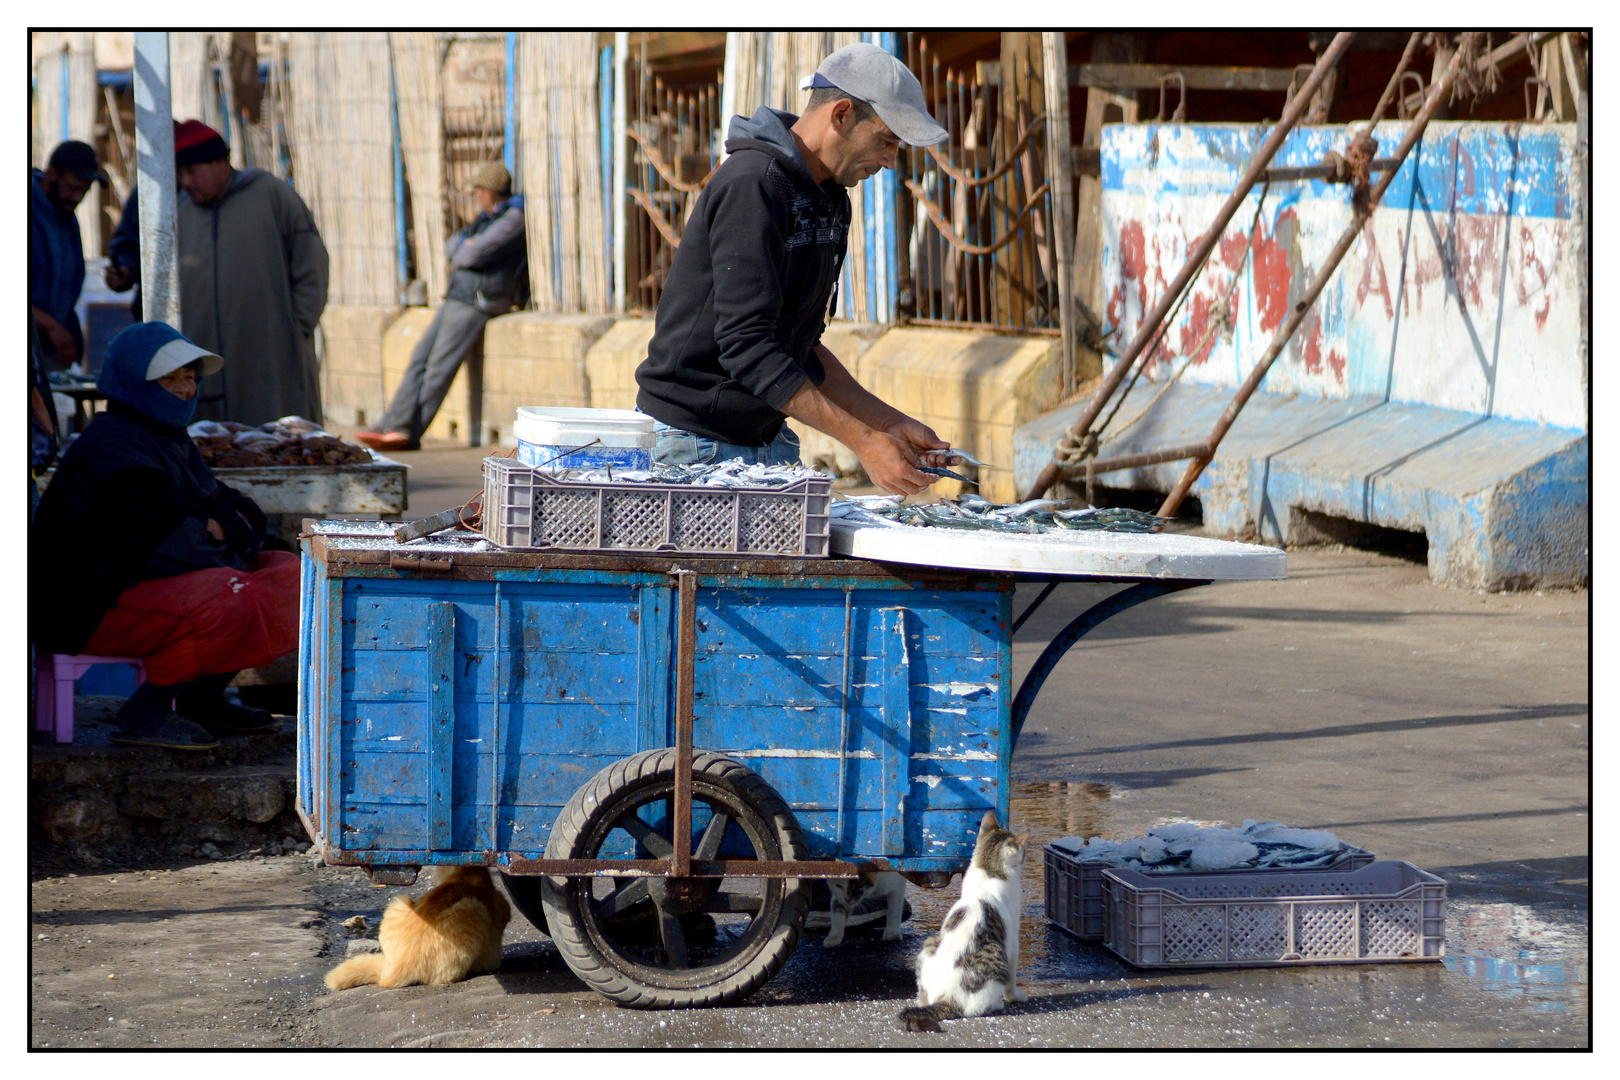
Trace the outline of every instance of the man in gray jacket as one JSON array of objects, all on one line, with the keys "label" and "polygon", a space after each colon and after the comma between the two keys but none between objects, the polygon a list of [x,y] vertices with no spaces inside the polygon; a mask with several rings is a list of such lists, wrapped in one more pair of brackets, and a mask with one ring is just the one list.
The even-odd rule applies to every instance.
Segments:
[{"label": "man in gray jacket", "polygon": [[480,213],[473,223],[454,234],[447,247],[452,272],[445,300],[415,349],[390,406],[375,428],[357,431],[354,438],[376,450],[417,450],[423,434],[439,409],[456,374],[488,320],[528,301],[527,254],[522,195],[511,195],[511,177],[505,166],[493,161],[482,166],[473,178],[473,197]]},{"label": "man in gray jacket", "polygon": [[[229,359],[228,367],[201,381],[196,418],[260,424],[292,413],[320,423],[322,410],[313,335],[327,301],[329,258],[308,207],[288,184],[257,168],[233,169],[223,137],[206,125],[192,119],[174,126],[175,162],[181,194],[176,207],[182,332],[201,348]],[[132,196],[111,248],[106,281],[118,291],[138,281],[138,209]]]}]

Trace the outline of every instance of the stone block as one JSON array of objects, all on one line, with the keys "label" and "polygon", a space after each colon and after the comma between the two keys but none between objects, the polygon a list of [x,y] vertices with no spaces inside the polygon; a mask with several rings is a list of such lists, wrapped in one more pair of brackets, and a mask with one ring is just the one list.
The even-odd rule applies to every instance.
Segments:
[{"label": "stone block", "polygon": [[485,444],[513,443],[511,428],[519,406],[590,408],[590,388],[586,360],[590,348],[616,323],[615,315],[560,314],[528,311],[514,313],[491,320],[484,333],[481,433]]},{"label": "stone block", "polygon": [[[1054,406],[1061,395],[1062,346],[1055,338],[1000,335],[986,332],[917,327],[897,327],[881,336],[862,357],[859,368],[861,383],[883,400],[934,428],[941,437],[1001,469],[979,471],[980,493],[995,502],[1013,502],[1018,494],[1011,469],[1014,429]],[[929,490],[940,495],[957,495],[965,486],[955,481],[940,481]]]},{"label": "stone block", "polygon": [[339,305],[326,307],[321,319],[323,350],[321,372],[323,408],[327,419],[342,423],[359,423],[375,419],[386,406],[383,355],[383,340],[389,325],[399,316],[401,308],[391,305]]},{"label": "stone block", "polygon": [[635,409],[637,389],[634,372],[647,354],[647,345],[654,332],[654,320],[646,317],[626,317],[620,319],[587,350],[585,361],[586,376],[589,387],[589,407],[605,409]]},{"label": "stone block", "polygon": [[84,843],[103,839],[117,828],[119,821],[119,812],[116,803],[105,795],[90,793],[54,802],[43,809],[38,818],[43,835],[53,843]]}]

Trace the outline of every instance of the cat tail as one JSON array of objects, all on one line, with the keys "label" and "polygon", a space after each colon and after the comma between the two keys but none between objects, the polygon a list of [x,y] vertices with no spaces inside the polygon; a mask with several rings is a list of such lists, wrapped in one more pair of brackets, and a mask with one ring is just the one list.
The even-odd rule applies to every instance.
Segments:
[{"label": "cat tail", "polygon": [[928,1006],[921,1006],[904,1009],[898,1015],[903,1030],[914,1032],[943,1032],[940,1021],[962,1018],[964,1014],[961,1009],[954,1001],[942,1000]]},{"label": "cat tail", "polygon": [[361,985],[378,983],[386,959],[381,952],[357,954],[325,975],[325,985],[329,990],[336,991],[350,988]]}]

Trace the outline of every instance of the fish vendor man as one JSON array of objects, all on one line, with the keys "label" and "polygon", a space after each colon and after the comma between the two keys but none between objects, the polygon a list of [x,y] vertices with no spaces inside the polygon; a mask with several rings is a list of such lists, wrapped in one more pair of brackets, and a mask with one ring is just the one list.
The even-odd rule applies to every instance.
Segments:
[{"label": "fish vendor man", "polygon": [[828,318],[836,312],[837,284],[847,248],[852,206],[845,190],[895,164],[900,145],[931,146],[949,135],[929,114],[918,79],[897,58],[873,44],[853,44],[830,54],[800,88],[812,92],[802,116],[766,107],[730,121],[726,159],[697,198],[662,293],[647,357],[637,368],[638,409],[657,420],[654,459],[675,465],[736,459],[765,464],[798,464],[799,439],[784,423],[790,417],[836,439],[854,452],[874,484],[893,494],[913,495],[938,479],[918,468],[946,464],[949,445],[928,427],[864,390],[820,340]]}]

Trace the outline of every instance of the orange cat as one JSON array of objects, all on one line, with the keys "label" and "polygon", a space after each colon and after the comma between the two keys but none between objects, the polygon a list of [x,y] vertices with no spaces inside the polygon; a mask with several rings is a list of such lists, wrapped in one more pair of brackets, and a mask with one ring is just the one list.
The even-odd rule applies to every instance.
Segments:
[{"label": "orange cat", "polygon": [[332,991],[373,983],[388,989],[418,984],[440,985],[462,980],[474,973],[497,970],[501,962],[501,940],[512,911],[506,899],[497,891],[487,869],[481,866],[440,867],[436,886],[414,903],[409,896],[396,896],[384,914],[379,931],[380,953],[363,954],[350,958],[326,975],[325,984]]}]

